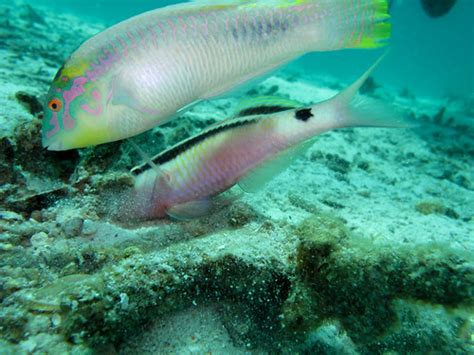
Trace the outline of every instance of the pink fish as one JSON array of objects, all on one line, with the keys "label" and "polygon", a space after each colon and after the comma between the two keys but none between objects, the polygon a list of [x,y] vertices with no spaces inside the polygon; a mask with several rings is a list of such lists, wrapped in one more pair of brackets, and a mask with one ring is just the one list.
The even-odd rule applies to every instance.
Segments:
[{"label": "pink fish", "polygon": [[279,106],[268,100],[260,100],[260,106],[243,110],[234,118],[213,126],[154,157],[150,163],[153,167],[149,168],[144,164],[132,170],[137,175],[132,199],[128,199],[134,215],[144,219],[150,219],[168,216],[180,219],[192,218],[205,214],[209,209],[215,196],[237,184],[245,191],[254,191],[283,169],[310,146],[317,135],[332,129],[359,126],[398,127],[407,127],[406,123],[390,108],[385,103],[357,94],[358,90],[375,67],[378,61],[360,78],[345,90],[328,100],[309,107],[289,109],[288,105]]}]

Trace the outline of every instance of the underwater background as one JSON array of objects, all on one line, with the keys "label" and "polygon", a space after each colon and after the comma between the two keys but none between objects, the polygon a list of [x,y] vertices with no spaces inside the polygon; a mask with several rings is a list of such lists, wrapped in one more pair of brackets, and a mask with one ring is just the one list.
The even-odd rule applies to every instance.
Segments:
[{"label": "underwater background", "polygon": [[[308,153],[256,194],[245,194],[214,214],[192,221],[163,220],[126,224],[116,218],[111,198],[133,184],[129,169],[142,160],[127,141],[67,152],[48,152],[41,147],[42,101],[58,68],[80,43],[111,24],[148,10],[175,2],[154,0],[36,1],[0,0],[0,353],[117,353],[121,354],[168,353],[306,353],[339,354],[421,353],[466,354],[474,352],[473,300],[474,294],[474,24],[474,0],[458,0],[447,14],[436,19],[425,14],[419,1],[392,1],[393,33],[389,52],[361,93],[391,103],[403,111],[418,127],[407,129],[356,128],[329,132],[320,136]],[[312,53],[296,60],[247,92],[246,96],[278,95],[309,104],[329,98],[354,80],[386,49]],[[137,143],[152,155],[212,124],[231,116],[240,99],[235,97],[202,103],[169,124],[138,136]]]}]

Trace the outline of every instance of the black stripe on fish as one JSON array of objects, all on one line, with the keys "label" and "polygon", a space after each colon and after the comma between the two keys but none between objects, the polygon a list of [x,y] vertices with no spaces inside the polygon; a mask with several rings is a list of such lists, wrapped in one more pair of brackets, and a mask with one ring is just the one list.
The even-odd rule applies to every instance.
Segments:
[{"label": "black stripe on fish", "polygon": [[311,108],[304,108],[306,109],[301,109],[295,112],[295,118],[304,122],[308,121],[309,119],[310,118],[314,116],[311,110]]},{"label": "black stripe on fish", "polygon": [[[220,125],[210,129],[202,133],[192,137],[179,143],[171,148],[159,154],[152,158],[152,162],[157,165],[161,165],[171,161],[172,160],[189,149],[200,143],[206,139],[213,136],[225,131],[235,128],[245,126],[257,122],[258,118],[252,119],[238,120],[234,122]],[[148,163],[145,163],[132,169],[131,172],[134,175],[138,175],[148,170]]]},{"label": "black stripe on fish", "polygon": [[267,106],[263,105],[264,106],[252,107],[244,109],[237,113],[236,117],[241,117],[254,115],[269,114],[288,110],[297,108],[293,106],[291,106],[271,105]]}]

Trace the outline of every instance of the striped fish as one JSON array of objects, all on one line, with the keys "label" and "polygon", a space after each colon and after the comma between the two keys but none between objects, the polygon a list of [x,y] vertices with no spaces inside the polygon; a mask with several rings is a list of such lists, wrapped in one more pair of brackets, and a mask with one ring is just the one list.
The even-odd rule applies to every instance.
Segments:
[{"label": "striped fish", "polygon": [[58,72],[47,96],[43,124],[43,145],[51,150],[63,150],[105,143],[133,136],[165,122],[199,101],[219,96],[256,78],[307,52],[335,50],[345,48],[372,48],[382,46],[390,35],[387,10],[387,0],[271,0],[263,1],[235,0],[231,1],[217,0],[216,1],[183,3],[144,13],[111,27],[88,40],[75,51]]},{"label": "striped fish", "polygon": [[196,217],[206,213],[212,204],[213,197],[237,184],[245,191],[255,191],[276,174],[281,171],[312,144],[315,136],[332,129],[355,126],[408,127],[390,108],[378,101],[357,95],[358,90],[375,66],[349,87],[331,99],[309,107],[296,107],[297,103],[291,102],[279,103],[265,98],[258,107],[241,109],[235,118],[222,122],[182,142],[154,157],[149,163],[152,167],[142,164],[131,171],[137,176],[132,197],[127,198],[132,214],[140,218],[149,219],[169,216],[180,219]]}]

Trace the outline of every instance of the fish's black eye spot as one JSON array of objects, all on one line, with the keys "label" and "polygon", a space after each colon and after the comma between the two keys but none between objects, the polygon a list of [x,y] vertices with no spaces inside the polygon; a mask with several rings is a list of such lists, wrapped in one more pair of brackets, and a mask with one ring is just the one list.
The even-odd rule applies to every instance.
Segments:
[{"label": "fish's black eye spot", "polygon": [[295,118],[304,122],[308,121],[308,119],[314,116],[310,108],[305,108],[307,109],[301,109],[295,112]]}]

